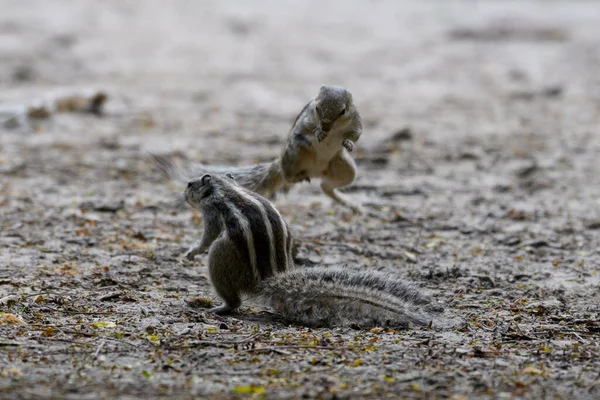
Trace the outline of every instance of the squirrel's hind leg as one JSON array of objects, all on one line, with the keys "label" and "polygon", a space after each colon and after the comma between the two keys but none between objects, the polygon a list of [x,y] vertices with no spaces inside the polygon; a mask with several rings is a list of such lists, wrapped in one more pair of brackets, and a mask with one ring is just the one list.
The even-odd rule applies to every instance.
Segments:
[{"label": "squirrel's hind leg", "polygon": [[321,188],[324,193],[335,201],[345,206],[351,208],[356,214],[362,214],[363,210],[361,206],[355,203],[337,189],[351,184],[355,180],[357,169],[354,160],[344,148],[330,161],[328,166],[322,177]]},{"label": "squirrel's hind leg", "polygon": [[253,279],[252,272],[249,267],[241,270],[239,269],[245,265],[234,245],[228,237],[220,237],[210,246],[208,263],[210,276],[211,281],[219,297],[224,301],[224,305],[210,310],[211,312],[219,314],[227,314],[238,308],[242,303],[241,294],[249,288],[253,287]]},{"label": "squirrel's hind leg", "polygon": [[300,135],[295,142],[288,143],[281,157],[281,170],[283,177],[288,184],[294,184],[305,181],[311,182],[309,172],[315,161],[315,156],[314,151],[309,142]]}]

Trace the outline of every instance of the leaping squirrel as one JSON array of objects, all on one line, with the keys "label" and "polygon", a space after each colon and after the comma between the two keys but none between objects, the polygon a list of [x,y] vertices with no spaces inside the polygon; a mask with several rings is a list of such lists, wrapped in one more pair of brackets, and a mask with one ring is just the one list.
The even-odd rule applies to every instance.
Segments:
[{"label": "leaping squirrel", "polygon": [[155,163],[170,178],[185,184],[189,179],[207,174],[218,175],[229,173],[233,175],[239,185],[272,199],[277,193],[286,192],[295,184],[304,181],[309,181],[313,178],[320,178],[322,191],[335,201],[350,208],[357,213],[362,213],[362,208],[337,190],[354,182],[356,174],[356,165],[350,154],[362,133],[361,118],[353,102],[352,94],[343,87],[322,85],[317,95],[306,104],[294,122],[281,155],[271,162],[239,167],[213,166],[201,164],[192,164],[185,167],[178,167],[164,157],[152,155]]}]

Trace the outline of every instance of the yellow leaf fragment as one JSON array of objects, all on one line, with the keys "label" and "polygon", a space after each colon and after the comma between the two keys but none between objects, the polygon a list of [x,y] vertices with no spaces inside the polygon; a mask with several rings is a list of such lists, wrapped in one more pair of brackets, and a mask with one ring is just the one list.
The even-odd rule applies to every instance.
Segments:
[{"label": "yellow leaf fragment", "polygon": [[147,335],[146,338],[149,342],[155,345],[160,345],[160,338],[155,334],[151,335]]},{"label": "yellow leaf fragment", "polygon": [[108,330],[112,329],[116,327],[116,323],[115,323],[111,321],[98,321],[91,324],[91,327],[95,329],[104,330]]},{"label": "yellow leaf fragment", "polygon": [[265,392],[265,388],[263,386],[251,385],[245,385],[243,386],[238,386],[233,389],[233,392],[236,393],[259,394],[263,394]]},{"label": "yellow leaf fragment", "polygon": [[532,366],[529,366],[520,371],[524,374],[535,375],[543,375],[544,372],[541,370]]},{"label": "yellow leaf fragment", "polygon": [[425,247],[430,249],[435,247],[439,245],[440,242],[437,240],[433,240],[425,244]]}]

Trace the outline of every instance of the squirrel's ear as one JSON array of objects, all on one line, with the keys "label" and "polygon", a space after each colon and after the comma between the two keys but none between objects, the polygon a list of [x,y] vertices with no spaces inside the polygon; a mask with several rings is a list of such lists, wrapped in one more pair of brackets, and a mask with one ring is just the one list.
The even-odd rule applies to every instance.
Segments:
[{"label": "squirrel's ear", "polygon": [[235,181],[235,179],[233,175],[229,172],[225,173],[225,176],[234,181]]},{"label": "squirrel's ear", "polygon": [[210,174],[204,174],[201,179],[202,185],[206,185],[210,182],[211,178],[212,178]]}]

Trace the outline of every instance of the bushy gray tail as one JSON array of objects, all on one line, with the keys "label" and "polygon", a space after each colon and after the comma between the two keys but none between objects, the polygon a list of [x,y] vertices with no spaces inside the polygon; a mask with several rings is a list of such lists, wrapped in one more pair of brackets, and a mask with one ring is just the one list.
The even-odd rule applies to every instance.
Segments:
[{"label": "bushy gray tail", "polygon": [[378,272],[352,269],[315,267],[316,268],[300,268],[276,275],[261,283],[259,299],[281,312],[284,318],[292,322],[318,327],[334,327],[347,326],[355,324],[363,328],[376,326],[406,328],[411,324],[418,325],[427,325],[443,312],[443,308],[433,304],[429,298],[423,295],[417,287],[390,274]]},{"label": "bushy gray tail", "polygon": [[231,173],[239,185],[269,198],[273,198],[277,192],[287,192],[290,186],[284,182],[279,159],[266,163],[262,163],[246,166],[235,167],[227,166],[214,166],[192,163],[188,163],[184,166],[180,166],[175,164],[167,158],[150,153],[150,156],[154,163],[165,176],[179,184],[186,184],[190,179],[207,174],[223,175],[226,173]]},{"label": "bushy gray tail", "polygon": [[151,153],[149,153],[149,158],[153,161],[154,165],[158,168],[165,177],[179,183],[183,183],[185,181],[185,177],[186,173],[182,168],[176,165],[170,160],[165,157],[161,156]]}]

